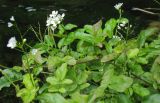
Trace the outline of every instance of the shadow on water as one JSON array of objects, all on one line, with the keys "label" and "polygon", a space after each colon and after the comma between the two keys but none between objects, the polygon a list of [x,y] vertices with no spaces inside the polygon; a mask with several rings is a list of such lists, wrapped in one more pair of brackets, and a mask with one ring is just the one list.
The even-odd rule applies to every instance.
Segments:
[{"label": "shadow on water", "polygon": [[[46,19],[47,19],[47,15],[51,13],[52,10],[57,10],[61,13],[65,13],[66,15],[64,21],[64,23],[71,23],[76,24],[81,27],[85,24],[93,24],[102,18],[103,22],[112,17],[118,17],[118,12],[114,9],[114,5],[119,2],[123,2],[124,3],[124,7],[123,8],[125,12],[124,15],[125,16],[131,20],[131,22],[135,27],[135,29],[140,27],[144,29],[149,20],[158,20],[159,18],[155,16],[145,14],[141,12],[133,11],[130,9],[133,7],[145,8],[146,7],[155,7],[158,5],[152,0],[100,0],[0,0],[0,64],[2,64],[11,67],[14,65],[18,65],[21,64],[21,57],[20,53],[14,50],[12,50],[6,47],[7,42],[10,37],[14,36],[18,37],[17,31],[15,31],[15,28],[8,28],[7,25],[11,16],[14,16],[17,23],[22,32],[26,31],[26,30],[30,25],[37,26],[39,22],[40,26],[41,24],[42,31],[45,27]],[[26,37],[29,41],[36,41],[36,38],[32,35],[35,35],[33,33],[29,32]],[[3,96],[3,100],[8,100],[4,102],[7,103],[13,103],[13,101],[10,101],[7,97],[11,98],[12,100],[14,94],[14,90],[11,96]],[[32,7],[32,11],[28,11],[27,7]],[[0,97],[2,96],[3,92],[7,92],[4,90],[0,93]],[[1,103],[3,103],[2,99],[0,98],[0,102]],[[135,31],[135,34],[139,32],[138,28],[136,33]]]}]

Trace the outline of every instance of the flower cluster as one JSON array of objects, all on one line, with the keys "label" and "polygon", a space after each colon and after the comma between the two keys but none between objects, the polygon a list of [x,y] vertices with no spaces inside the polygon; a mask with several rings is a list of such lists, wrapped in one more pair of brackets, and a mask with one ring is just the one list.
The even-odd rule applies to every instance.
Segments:
[{"label": "flower cluster", "polygon": [[62,15],[58,14],[58,11],[52,11],[52,14],[50,14],[46,22],[47,23],[46,26],[49,27],[54,31],[57,27],[58,23],[59,25],[60,23],[63,19],[65,15],[64,12]]},{"label": "flower cluster", "polygon": [[123,3],[119,3],[115,5],[114,8],[118,10],[122,7]]}]

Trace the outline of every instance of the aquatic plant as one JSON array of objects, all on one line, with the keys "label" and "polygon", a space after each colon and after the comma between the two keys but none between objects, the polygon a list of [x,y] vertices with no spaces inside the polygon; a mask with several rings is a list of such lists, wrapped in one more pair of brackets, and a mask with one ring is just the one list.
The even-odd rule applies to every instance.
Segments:
[{"label": "aquatic plant", "polygon": [[47,24],[48,32],[45,32],[44,35],[39,35],[35,33],[39,41],[36,42],[35,45],[31,46],[27,44],[27,40],[20,34],[22,41],[17,41],[13,36],[9,41],[7,46],[19,50],[23,53],[21,66],[15,66],[11,68],[0,69],[0,71],[3,75],[0,79],[0,89],[14,85],[16,92],[16,96],[21,98],[24,103],[32,103],[36,102],[45,103],[136,103],[140,102],[145,103],[159,103],[160,93],[160,44],[159,28],[148,28],[140,32],[139,35],[133,38],[128,38],[132,30],[128,19],[122,16],[121,4],[118,4],[115,8],[119,10],[120,15],[119,18],[112,18],[103,24],[102,19],[93,25],[86,25],[82,28],[80,28],[76,25],[70,23],[65,25],[61,23],[63,19],[64,15],[60,15],[54,10],[47,20]]}]

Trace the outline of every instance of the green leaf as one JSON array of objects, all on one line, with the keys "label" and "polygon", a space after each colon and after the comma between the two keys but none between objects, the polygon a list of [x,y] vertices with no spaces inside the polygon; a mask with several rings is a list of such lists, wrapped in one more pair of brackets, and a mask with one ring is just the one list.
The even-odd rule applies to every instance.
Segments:
[{"label": "green leaf", "polygon": [[122,41],[124,42],[120,42],[114,49],[113,52],[118,53],[124,52],[123,51],[126,47],[125,41]]},{"label": "green leaf", "polygon": [[60,24],[58,27],[58,31],[59,29],[58,34],[61,35],[65,32],[64,26]]},{"label": "green leaf", "polygon": [[59,80],[57,78],[53,77],[47,77],[46,81],[52,85],[56,85],[59,84]]},{"label": "green leaf", "polygon": [[109,67],[108,65],[106,69],[105,67],[106,70],[103,75],[101,83],[101,86],[105,88],[108,86],[111,81],[112,76],[113,78],[114,72],[114,66],[113,65],[109,65]]},{"label": "green leaf", "polygon": [[12,82],[16,82],[17,81],[22,80],[22,75],[19,71],[19,69],[15,69],[17,68],[15,66],[13,70],[12,68],[3,70],[0,69],[0,73],[1,71],[4,76],[3,75],[0,79],[0,90],[5,87],[9,87],[12,83]]},{"label": "green leaf", "polygon": [[102,79],[103,72],[98,72],[100,71],[96,72],[92,72],[91,71],[90,78],[96,82],[97,82],[101,81],[101,77]]},{"label": "green leaf", "polygon": [[86,71],[79,71],[79,74],[77,76],[77,83],[80,84],[85,83],[87,80],[88,76],[88,72]]},{"label": "green leaf", "polygon": [[81,89],[81,90],[86,88],[90,86],[90,84],[88,83],[83,83],[85,84],[81,84],[79,88]]},{"label": "green leaf", "polygon": [[128,23],[130,21],[126,18],[122,18],[124,17],[121,18],[116,21],[119,23],[124,23],[122,22]]},{"label": "green leaf", "polygon": [[137,63],[143,64],[147,64],[148,62],[149,61],[145,58],[143,57],[139,57],[137,58],[136,59]]},{"label": "green leaf", "polygon": [[23,101],[23,103],[29,103],[33,101],[33,99],[35,99],[37,91],[38,91],[38,88],[34,88],[26,89],[28,88],[24,88],[20,90],[19,90],[17,94],[17,97],[21,97]]},{"label": "green leaf", "polygon": [[71,95],[71,100],[69,100],[69,103],[88,103],[88,95],[82,94],[78,93],[80,92],[76,92]]},{"label": "green leaf", "polygon": [[32,55],[34,59],[37,63],[42,64],[45,62],[45,59],[41,56],[42,52],[38,50],[36,54],[35,55],[31,54],[31,57]]},{"label": "green leaf", "polygon": [[31,103],[29,102],[33,101],[33,99],[34,99],[39,88],[37,85],[37,80],[36,82],[33,78],[33,74],[26,74],[24,75],[23,76],[23,83],[25,86],[25,88],[18,90],[17,91],[17,97],[21,97],[24,103]]},{"label": "green leaf", "polygon": [[116,60],[116,64],[122,66],[126,63],[127,59],[127,57],[126,53],[124,53],[120,54],[120,55]]},{"label": "green leaf", "polygon": [[97,59],[97,57],[95,56],[86,56],[86,57],[79,59],[78,62],[84,62],[91,61]]},{"label": "green leaf", "polygon": [[154,94],[150,96],[148,98],[142,102],[143,103],[160,103],[159,97],[160,99],[160,94]]},{"label": "green leaf", "polygon": [[60,48],[65,45],[64,44],[66,38],[63,38],[59,40],[58,44],[58,48]]},{"label": "green leaf", "polygon": [[137,94],[142,97],[147,96],[151,93],[150,92],[147,88],[145,88],[139,84],[134,84],[132,87],[134,92]]},{"label": "green leaf", "polygon": [[107,62],[113,60],[114,60],[117,55],[118,54],[113,53],[111,54],[109,54],[102,57],[101,62]]},{"label": "green leaf", "polygon": [[52,37],[49,35],[45,35],[44,37],[44,41],[48,46],[52,47],[54,45],[54,41],[53,37]]},{"label": "green leaf", "polygon": [[94,90],[94,92],[90,98],[88,103],[93,103],[94,102],[96,98],[103,96],[104,94],[105,89],[106,89],[111,81],[112,76],[113,78],[114,72],[114,66],[112,65],[107,65],[106,69],[105,67],[106,70],[103,75],[102,80],[99,87]]},{"label": "green leaf", "polygon": [[64,79],[62,82],[62,84],[72,84],[74,82],[70,79]]},{"label": "green leaf", "polygon": [[57,56],[49,56],[47,61],[48,69],[50,70],[54,70],[52,69],[57,67],[63,62],[61,58]]},{"label": "green leaf", "polygon": [[66,93],[66,89],[62,87],[63,88],[61,88],[57,90],[61,93]]},{"label": "green leaf", "polygon": [[75,65],[76,63],[76,61],[74,57],[69,56],[65,56],[63,59],[63,61],[67,63],[69,65]]},{"label": "green leaf", "polygon": [[92,34],[94,33],[93,28],[93,26],[91,25],[85,25],[84,28],[87,33]]},{"label": "green leaf", "polygon": [[153,78],[158,82],[156,83],[160,84],[160,56],[158,56],[154,62],[152,66],[151,71]]},{"label": "green leaf", "polygon": [[35,75],[39,75],[43,70],[44,69],[40,66],[33,68],[33,74]]},{"label": "green leaf", "polygon": [[34,83],[33,74],[27,74],[23,75],[23,83],[25,86],[25,87],[29,89],[34,87],[35,84]]},{"label": "green leaf", "polygon": [[39,102],[42,103],[66,103],[66,101],[64,97],[57,93],[44,93],[42,94],[38,96],[37,95],[37,100],[41,101]]},{"label": "green leaf", "polygon": [[93,25],[94,34],[96,35],[99,30],[101,29],[102,25],[102,20],[99,20],[98,22]]},{"label": "green leaf", "polygon": [[49,86],[49,85],[50,84],[46,83],[42,86],[41,87],[38,92],[40,94],[44,93],[43,92],[47,91],[47,90]]},{"label": "green leaf", "polygon": [[77,25],[72,24],[68,24],[64,26],[64,29],[67,30],[72,30],[72,29],[77,27]]},{"label": "green leaf", "polygon": [[6,77],[1,77],[0,80],[0,90],[5,87],[8,87],[12,84],[11,83]]},{"label": "green leaf", "polygon": [[130,100],[129,96],[123,94],[119,94],[117,100],[118,103],[132,103],[131,98]]},{"label": "green leaf", "polygon": [[103,31],[103,33],[104,35],[110,37],[108,38],[112,38],[114,31],[115,28],[117,24],[117,20],[112,18],[113,19],[108,20],[105,25],[105,27]]},{"label": "green leaf", "polygon": [[95,37],[94,39],[93,35],[89,35],[89,34],[82,32],[77,31],[69,33],[69,35],[65,38],[63,38],[59,41],[58,46],[60,48],[63,46],[71,44],[73,41],[77,39],[85,41],[93,44],[95,41]]},{"label": "green leaf", "polygon": [[110,53],[112,53],[113,49],[111,44],[109,43],[105,43],[105,47],[107,52]]},{"label": "green leaf", "polygon": [[[63,91],[60,87],[60,85],[50,85],[48,88],[48,92],[56,92],[54,93],[59,92],[64,93],[65,91],[63,87]],[[60,91],[60,89],[61,89],[61,90]]]},{"label": "green leaf", "polygon": [[112,77],[110,82],[108,86],[109,88],[114,90],[118,92],[123,92],[131,86],[133,82],[133,79],[124,75],[120,75],[118,76],[114,76]]},{"label": "green leaf", "polygon": [[139,36],[138,37],[137,41],[139,49],[140,47],[141,49],[144,45],[147,38],[154,34],[157,30],[157,28],[149,28],[145,30],[143,30],[141,31]]},{"label": "green leaf", "polygon": [[19,66],[14,66],[12,69],[18,72],[20,72],[23,68]]},{"label": "green leaf", "polygon": [[132,73],[136,74],[137,75],[141,75],[145,72],[144,71],[141,65],[138,64],[132,61],[128,61],[128,67],[131,69]]},{"label": "green leaf", "polygon": [[59,68],[58,67],[55,73],[56,78],[60,79],[58,80],[63,80],[65,77],[68,70],[67,69],[67,63],[63,63]]},{"label": "green leaf", "polygon": [[139,49],[137,48],[133,48],[135,49],[130,49],[127,53],[128,58],[133,58],[137,56],[139,52]]}]

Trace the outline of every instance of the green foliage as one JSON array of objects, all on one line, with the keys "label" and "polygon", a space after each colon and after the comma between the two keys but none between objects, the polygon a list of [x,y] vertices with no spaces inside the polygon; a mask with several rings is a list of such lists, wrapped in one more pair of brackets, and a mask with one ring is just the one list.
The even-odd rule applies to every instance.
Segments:
[{"label": "green foliage", "polygon": [[67,30],[73,30],[71,29],[78,27],[76,25],[72,24],[68,24],[64,26],[64,29]]},{"label": "green foliage", "polygon": [[110,20],[106,22],[105,27],[103,31],[103,34],[109,37],[110,38],[112,38],[113,34],[114,34],[114,30],[117,24],[117,20],[115,19],[110,19]]},{"label": "green foliage", "polygon": [[37,100],[41,101],[39,102],[42,103],[67,103],[65,102],[66,100],[65,101],[64,97],[57,93],[44,93],[42,94],[38,96],[37,95]]},{"label": "green foliage", "polygon": [[148,96],[150,97],[141,103],[160,103],[159,98],[160,98],[160,94],[154,94],[150,96]]},{"label": "green foliage", "polygon": [[150,91],[146,88],[143,87],[139,84],[134,84],[133,87],[133,91],[138,94],[138,95],[143,97],[149,95],[150,93]]},{"label": "green foliage", "polygon": [[21,67],[15,67],[17,66],[13,67],[13,69],[10,69],[0,70],[1,72],[4,76],[3,75],[0,79],[0,90],[5,87],[9,87],[12,83],[12,82],[16,82],[17,81],[22,80],[22,75],[20,71],[21,69]]},{"label": "green foliage", "polygon": [[124,22],[129,23],[128,19],[124,18],[117,19],[113,18],[103,24],[102,19],[93,25],[86,25],[82,28],[78,28],[76,25],[72,24],[63,25],[59,25],[58,30],[53,33],[44,34],[43,39],[35,44],[31,49],[24,49],[25,44],[17,49],[26,50],[30,51],[25,51],[22,57],[22,65],[18,67],[18,66],[8,69],[0,70],[3,76],[0,79],[0,89],[8,87],[12,84],[16,88],[17,97],[20,97],[24,103],[32,103],[36,102],[45,103],[136,103],[140,102],[145,103],[159,103],[160,93],[159,94],[160,86],[160,35],[155,35],[159,30],[154,28],[150,28],[141,31],[138,37],[132,38],[126,40],[118,31],[117,27],[120,23]]},{"label": "green foliage", "polygon": [[35,98],[36,94],[36,93],[38,90],[37,80],[35,81],[33,77],[33,74],[27,74],[23,75],[23,83],[25,87],[26,88],[19,89],[18,87],[17,92],[17,97],[21,97],[24,103],[29,103]]}]

